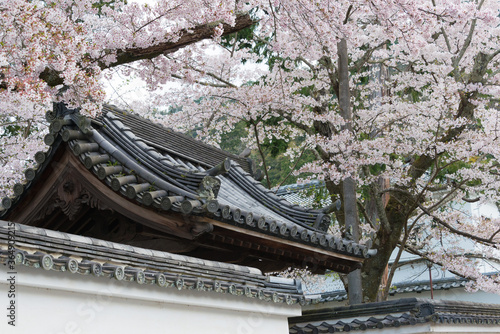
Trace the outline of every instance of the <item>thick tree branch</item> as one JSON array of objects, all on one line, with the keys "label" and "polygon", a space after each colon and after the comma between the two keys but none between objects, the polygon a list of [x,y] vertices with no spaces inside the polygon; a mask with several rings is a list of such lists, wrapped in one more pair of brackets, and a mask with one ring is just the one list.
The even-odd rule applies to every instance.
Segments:
[{"label": "thick tree branch", "polygon": [[[381,190],[379,184],[376,182],[372,182],[369,186],[369,190],[373,199],[375,202],[375,204],[382,228],[389,233],[392,231],[392,228],[385,211],[385,206],[381,198]],[[365,175],[369,173],[368,169],[365,165],[364,169]]]},{"label": "thick tree branch", "polygon": [[[205,39],[211,38],[213,34],[214,23],[209,23],[195,27],[189,31],[181,31],[181,37],[174,42],[165,42],[143,48],[131,48],[117,51],[116,61],[112,63],[108,64],[98,61],[98,64],[101,69],[112,68],[121,65],[134,62],[139,60],[152,59],[162,55],[169,54],[189,45]],[[233,26],[223,23],[224,31],[223,35],[231,34],[253,25],[256,22],[251,19],[249,14],[245,14],[237,17]],[[52,87],[63,84],[63,79],[58,72],[50,68],[46,68],[39,77]]]},{"label": "thick tree branch", "polygon": [[352,13],[353,9],[353,5],[351,4],[348,8],[345,19],[344,19],[343,23],[344,25],[347,24],[348,21],[350,16]]},{"label": "thick tree branch", "polygon": [[493,241],[494,237],[499,233],[500,233],[500,229],[499,229],[493,233],[490,237],[489,240],[492,241]]},{"label": "thick tree branch", "polygon": [[279,110],[277,109],[273,111],[275,111],[281,116],[296,127],[302,130],[306,133],[310,135],[314,134],[314,129],[302,123],[296,121],[292,119],[292,116],[288,114],[283,110]]},{"label": "thick tree branch", "polygon": [[384,41],[378,45],[367,50],[366,51],[363,56],[353,63],[355,64],[348,69],[351,71],[357,72],[360,71],[363,66],[365,66],[370,59],[374,51],[379,49],[388,44],[390,42],[388,41]]},{"label": "thick tree branch", "polygon": [[[109,65],[100,64],[101,68],[109,68],[143,59],[151,59],[163,54],[172,53],[186,46],[205,39],[211,38],[213,34],[214,22],[194,27],[191,31],[185,31],[181,32],[181,36],[176,42],[166,42],[145,48],[132,48],[120,51],[117,54],[117,61]],[[256,23],[250,18],[249,13],[236,18],[235,25],[233,26],[223,23],[224,32],[223,35],[227,35],[239,31]]]},{"label": "thick tree branch", "polygon": [[[468,35],[463,45],[458,54],[453,60],[453,65],[455,74],[455,78],[458,79],[459,75],[458,74],[458,66],[466,51],[470,45],[473,37],[477,21],[476,17],[471,21],[471,25],[469,30]],[[480,10],[485,0],[481,0],[481,1],[478,7],[478,10]]]},{"label": "thick tree branch", "polygon": [[297,60],[302,62],[308,66],[315,75],[317,71],[317,70],[313,64],[301,56],[297,57]]}]

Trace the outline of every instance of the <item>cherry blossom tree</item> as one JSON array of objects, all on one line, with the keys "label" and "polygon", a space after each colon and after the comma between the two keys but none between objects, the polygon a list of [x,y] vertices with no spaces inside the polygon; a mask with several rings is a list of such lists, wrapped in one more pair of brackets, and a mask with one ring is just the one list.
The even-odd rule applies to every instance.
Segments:
[{"label": "cherry blossom tree", "polygon": [[246,13],[235,1],[202,2],[185,0],[140,4],[123,1],[71,0],[37,1],[14,0],[0,2],[0,126],[1,130],[0,155],[0,193],[5,196],[37,150],[42,150],[45,112],[51,109],[53,101],[64,101],[72,106],[81,108],[82,113],[92,117],[98,114],[105,97],[102,80],[113,73],[113,68],[128,75],[133,70],[125,64],[134,63],[137,70],[154,57],[169,71],[155,74],[156,83],[163,83],[173,73],[182,70],[182,64],[167,59],[166,55],[197,41],[237,31],[254,23]]},{"label": "cherry blossom tree", "polygon": [[[500,220],[467,216],[452,203],[498,203],[499,176],[498,111],[500,42],[499,2],[495,0],[360,0],[340,1],[276,0],[258,1],[161,1],[154,5],[123,4],[119,1],[107,6],[95,6],[92,1],[14,1],[0,5],[2,86],[0,103],[5,123],[16,122],[18,136],[9,136],[1,145],[2,181],[5,186],[13,183],[12,176],[35,151],[40,119],[51,101],[62,100],[90,115],[95,115],[105,98],[101,85],[103,77],[118,73],[143,79],[150,91],[151,106],[183,106],[181,110],[162,120],[169,126],[200,130],[216,144],[221,135],[243,121],[248,128],[247,145],[258,150],[263,140],[285,140],[291,142],[287,153],[291,160],[299,158],[306,149],[318,158],[296,172],[312,173],[325,181],[332,199],[343,198],[343,180],[350,177],[355,181],[362,242],[370,243],[379,253],[364,262],[362,277],[365,300],[375,300],[380,291],[386,294],[395,265],[391,270],[386,288],[381,284],[391,252],[407,250],[474,281],[474,287],[500,293],[500,288],[494,279],[482,276],[477,268],[478,260],[499,262]],[[344,118],[339,102],[338,45],[341,40],[346,40],[348,55],[351,119]],[[355,232],[344,228],[344,205],[337,211],[333,210],[339,232],[348,237]],[[254,21],[259,22],[250,35],[241,31]],[[468,240],[475,246],[464,249],[463,240]]]},{"label": "cherry blossom tree", "polygon": [[[362,271],[364,300],[386,297],[395,268],[394,264],[384,287],[381,280],[392,252],[405,250],[472,280],[475,288],[499,292],[499,285],[491,278],[481,276],[478,268],[480,260],[498,263],[499,220],[468,216],[459,209],[461,203],[477,202],[498,203],[499,112],[497,103],[499,94],[499,1],[418,0],[368,1],[264,1],[258,5],[259,26],[248,40],[233,39],[230,43],[221,43],[220,62],[207,63],[203,58],[194,58],[185,66],[193,71],[184,75],[188,82],[182,88],[183,94],[175,103],[183,104],[183,111],[170,117],[167,122],[217,131],[207,133],[217,143],[219,133],[231,130],[237,122],[246,122],[249,131],[248,144],[258,149],[263,140],[295,140],[288,153],[293,160],[305,149],[314,151],[318,159],[304,167],[298,172],[311,172],[325,181],[333,200],[343,197],[343,181],[350,176],[357,184],[357,201],[364,241],[371,243],[378,251],[376,256],[365,261]],[[348,46],[352,119],[344,119],[339,100],[338,44],[344,39]],[[343,205],[341,210],[333,212],[342,230],[345,220]],[[267,61],[267,68],[247,64]],[[354,232],[343,229],[344,237]],[[243,60],[247,66],[238,66]]]}]

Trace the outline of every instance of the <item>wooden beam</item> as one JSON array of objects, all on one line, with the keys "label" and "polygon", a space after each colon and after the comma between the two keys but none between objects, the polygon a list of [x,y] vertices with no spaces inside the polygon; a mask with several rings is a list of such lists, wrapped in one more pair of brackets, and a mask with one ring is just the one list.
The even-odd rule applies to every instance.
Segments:
[{"label": "wooden beam", "polygon": [[243,228],[206,217],[192,217],[192,219],[202,222],[206,222],[223,229],[229,230],[237,233],[241,236],[248,236],[262,240],[264,245],[271,243],[277,248],[281,247],[290,248],[295,251],[297,251],[311,257],[318,256],[350,262],[355,266],[364,260],[353,256],[337,253],[320,248],[318,248],[289,240],[280,238],[274,236]]}]

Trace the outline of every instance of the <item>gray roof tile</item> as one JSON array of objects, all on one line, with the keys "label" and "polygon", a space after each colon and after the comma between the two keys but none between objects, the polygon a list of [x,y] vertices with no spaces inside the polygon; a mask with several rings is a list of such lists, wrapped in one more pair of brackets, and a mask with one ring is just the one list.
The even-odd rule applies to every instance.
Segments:
[{"label": "gray roof tile", "polygon": [[51,230],[46,229],[45,231],[44,229],[45,234],[49,237],[51,237],[61,239],[70,240],[66,233],[63,233]]},{"label": "gray roof tile", "polygon": [[[67,237],[68,235],[70,241],[75,242],[83,243],[88,244],[92,244],[91,238],[86,237],[78,235],[71,234],[67,234]],[[41,228],[40,230],[42,230]],[[43,231],[45,231],[44,229]]]},{"label": "gray roof tile", "polygon": [[37,228],[35,227],[24,225],[16,224],[16,226],[19,226],[19,231],[30,233],[42,236],[46,236],[47,235],[46,230]]}]

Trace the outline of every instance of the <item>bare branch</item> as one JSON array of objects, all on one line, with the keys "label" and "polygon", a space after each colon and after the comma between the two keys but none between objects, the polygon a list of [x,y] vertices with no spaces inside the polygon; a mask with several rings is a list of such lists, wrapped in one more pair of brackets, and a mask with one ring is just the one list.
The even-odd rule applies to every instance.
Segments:
[{"label": "bare branch", "polygon": [[261,147],[259,138],[258,133],[256,122],[252,122],[253,127],[257,145],[259,153],[261,157],[263,164],[263,166],[267,182],[268,189],[272,188],[271,187],[271,185],[269,177],[265,160],[265,157]]},{"label": "bare branch", "polygon": [[174,7],[163,13],[163,14],[156,17],[143,24],[142,26],[135,30],[135,32],[138,32],[147,26],[160,19],[166,15],[170,12],[180,7],[182,5],[178,5]]},{"label": "bare branch", "polygon": [[352,3],[348,8],[345,19],[344,19],[343,23],[344,25],[347,24],[348,21],[351,14],[352,14],[353,7]]},{"label": "bare branch", "polygon": [[480,199],[480,197],[472,198],[472,199],[470,198],[462,197],[462,200],[466,202],[471,203],[478,202]]},{"label": "bare branch", "polygon": [[365,208],[362,203],[358,200],[357,199],[357,204],[359,209],[361,212],[363,216],[369,224],[373,229],[377,229],[377,226],[373,223],[368,214]]},{"label": "bare branch", "polygon": [[[421,252],[417,249],[409,246],[405,246],[405,250],[412,254],[416,255],[432,263],[442,266],[444,265],[442,262],[433,260],[428,257],[425,253]],[[453,274],[466,279],[468,279],[471,277],[467,277],[460,273],[454,270],[448,268],[447,270]],[[490,260],[492,260],[498,263],[498,259],[489,258],[481,257],[477,256],[478,259],[479,258]],[[470,255],[464,254],[465,257],[471,258],[475,258],[476,256],[472,256]]]},{"label": "bare branch", "polygon": [[217,75],[210,72],[206,72],[189,65],[188,68],[199,73],[209,76],[225,84],[227,86],[223,86],[221,87],[226,87],[237,88],[237,86],[226,80]]},{"label": "bare branch", "polygon": [[[193,81],[197,84],[204,86],[219,88],[228,88],[228,85],[210,83],[202,81],[197,80]],[[185,77],[175,74],[171,74],[171,78],[172,77],[176,79],[185,80]]]},{"label": "bare branch", "polygon": [[434,222],[435,222],[445,227],[453,233],[454,233],[458,235],[463,236],[481,243],[487,245],[496,245],[497,243],[489,239],[482,238],[460,230],[455,228],[449,224],[439,218],[435,216],[426,208],[422,205],[418,203],[417,202],[418,207],[423,211],[429,216],[433,218]]},{"label": "bare branch", "polygon": [[276,189],[277,189],[275,193],[278,191],[279,187],[281,187],[283,184],[293,172],[295,169],[297,165],[305,151],[307,147],[305,144],[299,156],[296,160],[295,164],[292,167],[290,171],[286,176],[276,187]]}]

